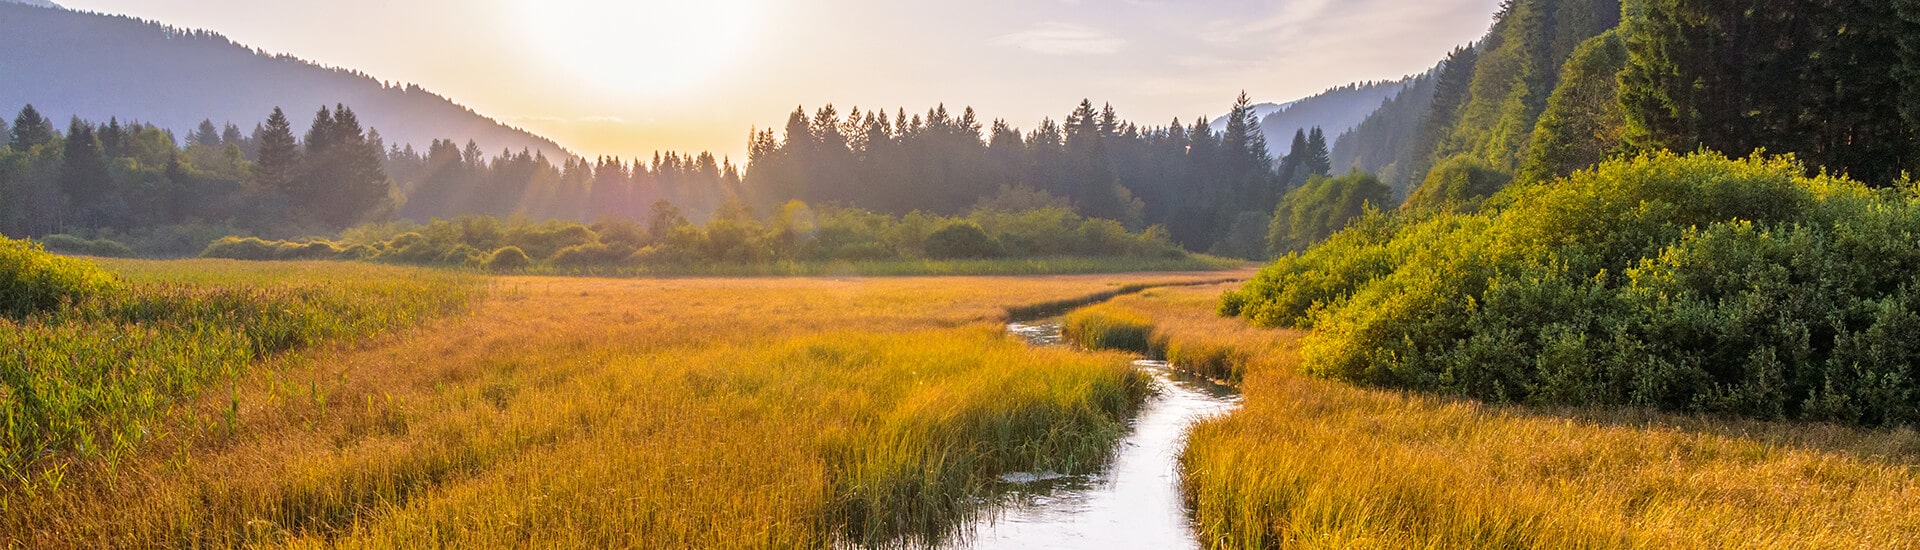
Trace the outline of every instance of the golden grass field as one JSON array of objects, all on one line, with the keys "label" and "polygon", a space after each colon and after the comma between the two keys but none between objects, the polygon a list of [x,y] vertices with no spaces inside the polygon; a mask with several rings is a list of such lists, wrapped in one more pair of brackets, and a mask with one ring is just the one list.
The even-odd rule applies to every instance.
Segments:
[{"label": "golden grass field", "polygon": [[[15,548],[188,547],[410,548],[439,547],[821,548],[849,542],[908,543],[941,537],[979,511],[970,505],[999,473],[1040,469],[1083,471],[1100,465],[1147,387],[1125,354],[1030,348],[1002,334],[1007,315],[1051,310],[1155,283],[1219,281],[1223,273],[859,279],[721,279],[449,278],[440,272],[342,264],[117,261],[104,264],[139,295],[219,297],[231,287],[274,307],[311,306],[318,321],[279,320],[312,345],[287,345],[248,366],[195,375],[204,387],[195,397],[90,415],[82,399],[77,424],[140,436],[132,447],[94,455],[65,447],[32,463],[28,480],[0,483],[0,546]],[[1069,313],[1066,332],[1083,343],[1148,351],[1245,389],[1244,409],[1197,426],[1181,461],[1200,540],[1214,548],[1920,548],[1920,436],[1909,430],[1861,430],[1824,425],[1735,421],[1626,411],[1546,410],[1363,388],[1299,375],[1298,332],[1259,329],[1213,314],[1225,285],[1154,288]],[[30,345],[101,339],[30,318],[21,326]],[[167,331],[100,318],[83,322],[137,334]],[[381,319],[377,304],[405,300],[408,319]],[[424,314],[455,302],[466,304],[449,317]]]},{"label": "golden grass field", "polygon": [[1188,495],[1205,545],[1219,548],[1920,548],[1920,436],[1910,429],[1870,431],[1824,425],[1735,421],[1634,412],[1501,407],[1401,392],[1366,389],[1298,375],[1298,332],[1261,330],[1212,314],[1224,287],[1155,289],[1086,310],[1077,315],[1151,321],[1157,350],[1216,360],[1214,376],[1241,375],[1246,408],[1197,427],[1182,458]]},{"label": "golden grass field", "polygon": [[[1002,334],[1007,308],[1096,294],[1126,284],[1219,279],[1214,273],[1003,278],[618,280],[553,278],[494,278],[468,311],[412,329],[278,356],[164,414],[150,442],[114,464],[78,461],[57,489],[41,485],[29,496],[14,484],[0,500],[0,540],[10,547],[525,547],[754,548],[822,547],[840,541],[898,541],[937,535],[972,512],[966,503],[1000,472],[1042,468],[1079,472],[1100,465],[1148,386],[1123,354],[1030,348]],[[338,265],[187,262],[108,262],[109,270],[138,283],[267,285],[326,278]]]}]

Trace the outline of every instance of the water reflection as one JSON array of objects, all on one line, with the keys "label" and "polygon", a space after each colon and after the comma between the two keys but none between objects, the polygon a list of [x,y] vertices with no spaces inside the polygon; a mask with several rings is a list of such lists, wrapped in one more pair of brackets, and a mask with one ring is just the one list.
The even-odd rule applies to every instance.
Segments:
[{"label": "water reflection", "polygon": [[[1154,376],[1160,391],[1146,403],[1132,423],[1129,435],[1120,443],[1111,469],[1093,476],[1061,476],[1044,472],[1015,473],[1002,478],[1009,490],[1000,505],[946,547],[960,549],[1102,548],[1142,548],[1165,549],[1198,548],[1180,492],[1176,460],[1189,427],[1196,421],[1238,408],[1239,394],[1231,388],[1187,374],[1159,361],[1139,361],[1134,364]],[[1009,325],[1009,331],[1037,345],[1060,345],[1059,324]]]}]

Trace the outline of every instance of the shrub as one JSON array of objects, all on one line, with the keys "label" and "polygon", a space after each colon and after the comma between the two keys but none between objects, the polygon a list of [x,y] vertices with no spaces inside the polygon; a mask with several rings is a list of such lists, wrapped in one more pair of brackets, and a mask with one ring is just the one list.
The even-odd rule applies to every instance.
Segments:
[{"label": "shrub", "polygon": [[1482,202],[1507,186],[1512,180],[1511,176],[1496,169],[1486,161],[1470,155],[1459,155],[1444,160],[1432,169],[1425,180],[1408,199],[1403,208],[1412,211],[1427,211],[1456,210],[1466,212],[1478,210]]},{"label": "shrub", "polygon": [[209,244],[199,255],[203,258],[241,260],[256,261],[271,261],[277,259],[278,245],[253,237],[226,237]]},{"label": "shrub", "polygon": [[77,302],[119,288],[116,279],[91,263],[50,254],[37,244],[0,237],[0,316],[19,318],[53,309],[64,303]]},{"label": "shrub", "polygon": [[484,268],[491,271],[501,272],[522,270],[532,266],[533,261],[526,253],[516,246],[508,246],[495,251],[484,261]]},{"label": "shrub", "polygon": [[1807,418],[1876,425],[1919,422],[1920,350],[1910,335],[1920,333],[1920,252],[1920,197],[1873,190],[1847,179],[1803,177],[1804,168],[1790,159],[1730,160],[1714,154],[1662,155],[1611,162],[1556,183],[1504,191],[1497,210],[1470,214],[1446,213],[1415,222],[1370,220],[1305,253],[1284,258],[1222,302],[1222,310],[1265,324],[1317,328],[1303,346],[1308,371],[1358,382],[1452,393],[1491,401],[1581,405],[1626,405],[1765,418]]},{"label": "shrub", "polygon": [[978,225],[971,222],[955,222],[947,225],[929,235],[924,245],[927,257],[935,259],[975,259],[999,257],[1004,253],[1002,247]]},{"label": "shrub", "polygon": [[1361,218],[1370,209],[1378,209],[1390,200],[1392,190],[1372,175],[1357,172],[1337,178],[1315,177],[1300,188],[1288,193],[1277,208],[1268,228],[1268,252],[1274,256],[1305,249],[1324,240],[1348,226],[1353,220]]},{"label": "shrub", "polygon": [[46,250],[60,253],[111,258],[126,258],[135,256],[134,251],[128,245],[109,239],[103,239],[92,240],[70,235],[59,234],[45,237],[39,240]]},{"label": "shrub", "polygon": [[555,254],[551,261],[554,265],[578,267],[585,266],[607,266],[621,264],[637,251],[633,248],[624,244],[614,245],[595,243],[572,246],[562,250]]}]

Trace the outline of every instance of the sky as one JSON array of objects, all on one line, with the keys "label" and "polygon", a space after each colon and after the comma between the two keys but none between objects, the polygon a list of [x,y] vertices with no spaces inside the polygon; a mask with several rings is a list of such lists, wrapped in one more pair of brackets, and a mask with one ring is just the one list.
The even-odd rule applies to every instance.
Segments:
[{"label": "sky", "polygon": [[1111,104],[1128,120],[1154,125],[1223,114],[1242,90],[1259,101],[1285,102],[1355,81],[1394,79],[1430,68],[1450,49],[1484,35],[1500,0],[816,0],[59,0],[69,8],[120,14],[218,32],[242,44],[366,73],[378,79],[419,84],[495,119],[533,131],[586,156],[650,157],[655,150],[710,151],[740,159],[752,128],[781,127],[796,106],[923,111],[938,104],[976,108],[982,118],[1029,129],[1044,117],[1061,118],[1083,99]]}]

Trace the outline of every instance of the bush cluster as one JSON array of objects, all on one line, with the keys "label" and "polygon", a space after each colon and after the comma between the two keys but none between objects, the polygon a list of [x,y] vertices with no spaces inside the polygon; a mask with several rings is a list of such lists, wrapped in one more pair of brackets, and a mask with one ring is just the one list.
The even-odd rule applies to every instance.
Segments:
[{"label": "bush cluster", "polygon": [[591,224],[553,221],[539,223],[483,217],[438,220],[425,225],[394,223],[363,226],[344,231],[339,240],[275,241],[231,236],[211,244],[201,257],[252,260],[363,260],[414,265],[457,266],[502,271],[548,268],[570,270],[666,265],[740,264],[934,259],[939,260],[1056,257],[1091,257],[1186,258],[1186,254],[1158,227],[1135,233],[1112,220],[1086,219],[1065,208],[1053,207],[1017,212],[981,210],[964,217],[941,217],[915,213],[900,218],[847,208],[814,208],[795,202],[763,220],[738,212],[723,212],[703,226],[688,223],[673,212],[662,213],[654,223],[644,225],[630,221],[604,221]]},{"label": "bush cluster", "polygon": [[88,262],[52,255],[39,245],[26,241],[12,240],[0,235],[0,317],[22,318],[112,291],[121,285],[114,277]]},{"label": "bush cluster", "polygon": [[59,253],[110,258],[122,258],[135,257],[135,253],[128,245],[114,240],[103,238],[90,240],[83,237],[61,234],[45,236],[38,241],[48,250]]},{"label": "bush cluster", "polygon": [[1716,154],[1661,154],[1608,163],[1555,183],[1509,188],[1482,213],[1441,212],[1422,219],[1374,215],[1309,252],[1284,258],[1224,300],[1221,310],[1265,325],[1315,328],[1304,349],[1309,371],[1370,384],[1448,392],[1491,401],[1578,405],[1623,405],[1768,418],[1802,418],[1874,425],[1920,422],[1920,296],[1920,198],[1911,190],[1873,190],[1845,178],[1811,177],[1791,158],[1731,160]]}]

